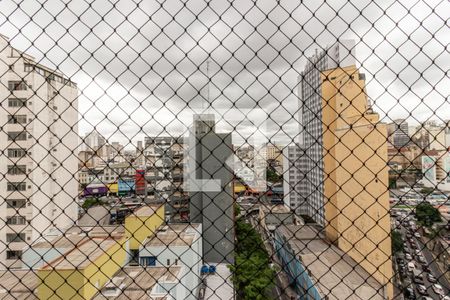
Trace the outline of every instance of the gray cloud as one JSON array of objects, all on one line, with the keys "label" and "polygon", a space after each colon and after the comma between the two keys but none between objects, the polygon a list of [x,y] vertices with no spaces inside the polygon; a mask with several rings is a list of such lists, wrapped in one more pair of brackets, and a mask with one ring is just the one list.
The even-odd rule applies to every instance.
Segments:
[{"label": "gray cloud", "polygon": [[[206,61],[210,58],[210,98],[214,109],[224,110],[236,107],[241,109],[262,108],[271,114],[270,137],[286,142],[293,139],[297,133],[297,121],[291,117],[299,110],[295,93],[297,78],[309,56],[318,48],[323,48],[341,38],[351,38],[357,40],[357,61],[367,76],[367,89],[376,109],[385,120],[405,116],[411,112],[418,121],[432,117],[444,119],[450,118],[448,103],[450,81],[446,75],[450,62],[449,51],[450,35],[445,22],[450,16],[449,1],[423,0],[413,4],[406,0],[352,1],[337,0],[333,1],[259,1],[245,0],[234,2],[215,0],[209,2],[168,0],[163,2],[151,1],[136,3],[131,0],[64,1],[60,0],[14,2],[9,0],[0,1],[0,32],[9,37],[12,45],[31,54],[44,64],[57,68],[78,83],[82,92],[79,101],[81,134],[95,127],[107,136],[125,142],[142,138],[144,134],[157,134],[164,130],[183,132],[190,120],[191,108],[200,109],[207,96],[207,78]],[[233,129],[231,120],[219,123],[225,128]],[[280,126],[286,129],[286,133],[279,132]]]}]

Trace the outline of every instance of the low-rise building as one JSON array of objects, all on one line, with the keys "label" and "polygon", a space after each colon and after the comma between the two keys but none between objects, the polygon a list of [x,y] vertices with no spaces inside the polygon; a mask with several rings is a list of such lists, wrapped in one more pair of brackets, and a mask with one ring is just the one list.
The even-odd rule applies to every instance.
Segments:
[{"label": "low-rise building", "polygon": [[166,268],[174,266],[185,266],[180,272],[180,282],[182,286],[186,287],[189,292],[183,299],[197,299],[198,294],[198,290],[201,285],[202,249],[201,224],[169,224],[158,229],[155,235],[147,239],[140,248],[139,255],[140,265],[145,266],[163,267]]},{"label": "low-rise building", "polygon": [[[153,235],[164,222],[164,205],[147,205],[139,208],[126,217],[123,225],[114,226],[74,227],[61,234],[52,236],[45,236],[30,247],[23,255],[24,264],[28,270],[33,269],[37,277],[37,298],[42,299],[90,299],[101,289],[120,271],[127,265],[138,262],[139,248],[147,238]],[[14,287],[4,287],[8,290]]]}]

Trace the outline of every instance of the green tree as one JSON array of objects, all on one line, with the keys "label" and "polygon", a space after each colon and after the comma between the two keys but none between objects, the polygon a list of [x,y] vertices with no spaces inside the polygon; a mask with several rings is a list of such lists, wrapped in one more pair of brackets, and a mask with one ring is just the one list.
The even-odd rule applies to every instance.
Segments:
[{"label": "green tree", "polygon": [[425,187],[421,189],[421,193],[424,194],[428,194],[426,195],[433,193],[434,189],[429,187]]},{"label": "green tree", "polygon": [[83,202],[82,207],[82,208],[86,210],[90,208],[91,207],[96,206],[103,205],[106,203],[98,198],[88,198]]},{"label": "green tree", "polygon": [[416,206],[415,212],[418,223],[424,226],[428,227],[432,227],[433,224],[442,221],[442,219],[438,209],[434,208],[430,203],[426,202],[423,202]]},{"label": "green tree", "polygon": [[281,176],[277,174],[277,172],[273,169],[269,167],[266,171],[266,177],[269,182],[273,182],[275,183],[281,181]]},{"label": "green tree", "polygon": [[238,218],[236,225],[236,234],[237,238],[236,249],[235,264],[229,267],[233,275],[233,282],[239,299],[250,300],[250,299],[263,300],[270,299],[267,295],[268,290],[272,287],[275,277],[275,271],[269,267],[270,259],[265,249],[264,244],[260,236],[252,226]]},{"label": "green tree", "polygon": [[402,235],[399,231],[393,230],[391,232],[391,238],[392,252],[395,253],[403,251],[404,246],[404,242],[402,236]]},{"label": "green tree", "polygon": [[240,215],[241,209],[238,203],[234,203],[234,213],[235,217],[238,217]]}]

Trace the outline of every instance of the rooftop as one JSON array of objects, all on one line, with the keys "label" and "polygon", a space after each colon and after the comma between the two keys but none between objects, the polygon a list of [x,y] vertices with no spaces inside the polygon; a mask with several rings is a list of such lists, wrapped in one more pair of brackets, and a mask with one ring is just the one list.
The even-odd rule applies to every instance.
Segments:
[{"label": "rooftop", "polygon": [[205,293],[204,300],[230,300],[234,299],[234,287],[231,281],[232,276],[230,271],[227,266],[227,264],[222,263],[216,265],[216,274],[211,274],[206,277],[206,281],[207,285],[205,289]]},{"label": "rooftop", "polygon": [[161,227],[154,236],[150,237],[145,244],[145,246],[189,246],[199,239],[200,239],[201,229],[200,224],[169,224],[169,225]]},{"label": "rooftop", "polygon": [[311,226],[299,225],[286,225],[280,227],[281,233],[285,236],[296,255],[300,256],[303,265],[307,268],[316,287],[323,296],[328,296],[328,299],[349,299],[353,300],[360,299],[383,299],[382,292],[384,287],[367,272],[355,261],[337,247],[329,243],[320,237],[319,233]]},{"label": "rooftop", "polygon": [[42,270],[67,270],[76,269],[80,270],[85,268],[107,252],[113,246],[117,245],[118,241],[112,238],[88,238],[77,244],[74,248],[50,262],[42,267]]},{"label": "rooftop", "polygon": [[37,296],[33,293],[36,289],[38,284],[38,278],[36,274],[33,270],[6,270],[4,271],[0,271],[0,299],[4,300],[8,299],[37,299]]},{"label": "rooftop", "polygon": [[108,225],[110,222],[110,210],[107,208],[103,206],[94,206],[89,208],[87,212],[78,220],[78,224],[82,226]]},{"label": "rooftop", "polygon": [[[93,300],[106,299],[114,299],[118,300],[125,299],[149,299],[148,296],[151,290],[152,290],[156,283],[178,283],[179,281],[178,277],[181,273],[182,266],[162,267],[153,267],[129,266],[121,269],[113,278],[110,282],[105,285],[101,291],[94,296]],[[150,299],[158,300],[162,300],[166,299],[166,296],[162,295],[154,297]],[[107,289],[116,288],[117,293],[111,292]]]},{"label": "rooftop", "polygon": [[125,232],[123,225],[109,225],[107,226],[74,226],[70,228],[62,234],[55,236],[45,236],[30,247],[35,248],[74,248],[78,244],[84,240],[88,240],[95,237],[100,238],[112,237],[119,238],[123,236]]},{"label": "rooftop", "polygon": [[141,207],[134,211],[129,217],[135,216],[136,217],[144,217],[151,216],[163,205],[159,204],[150,204]]}]

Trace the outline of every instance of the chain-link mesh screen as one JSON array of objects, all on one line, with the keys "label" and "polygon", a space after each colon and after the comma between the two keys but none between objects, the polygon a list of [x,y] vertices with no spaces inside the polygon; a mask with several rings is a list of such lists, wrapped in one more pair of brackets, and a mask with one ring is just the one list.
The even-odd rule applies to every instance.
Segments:
[{"label": "chain-link mesh screen", "polygon": [[450,201],[450,179],[449,28],[450,6],[448,1],[342,1],[169,0],[165,1],[103,0],[75,0],[0,1],[0,299],[420,299],[450,299]]}]

